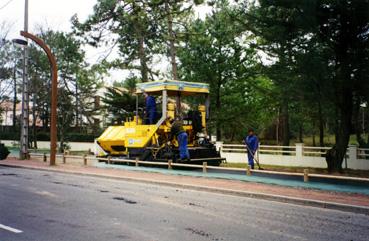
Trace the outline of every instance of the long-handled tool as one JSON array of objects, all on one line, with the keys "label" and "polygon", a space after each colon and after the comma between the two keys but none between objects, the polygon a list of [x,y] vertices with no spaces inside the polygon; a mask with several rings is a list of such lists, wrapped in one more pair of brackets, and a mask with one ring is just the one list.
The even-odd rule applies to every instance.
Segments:
[{"label": "long-handled tool", "polygon": [[256,162],[259,169],[259,170],[263,170],[263,168],[261,168],[258,158],[256,158],[254,154],[247,144],[246,143],[246,147],[248,151],[248,153],[250,153],[252,157]]}]

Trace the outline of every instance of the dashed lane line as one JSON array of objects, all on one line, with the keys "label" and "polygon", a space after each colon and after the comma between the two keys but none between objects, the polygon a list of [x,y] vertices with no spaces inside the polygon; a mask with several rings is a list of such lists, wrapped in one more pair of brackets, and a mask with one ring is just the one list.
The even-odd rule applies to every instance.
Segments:
[{"label": "dashed lane line", "polygon": [[2,229],[15,233],[21,233],[24,232],[18,229],[13,228],[2,224],[0,224],[0,229]]}]

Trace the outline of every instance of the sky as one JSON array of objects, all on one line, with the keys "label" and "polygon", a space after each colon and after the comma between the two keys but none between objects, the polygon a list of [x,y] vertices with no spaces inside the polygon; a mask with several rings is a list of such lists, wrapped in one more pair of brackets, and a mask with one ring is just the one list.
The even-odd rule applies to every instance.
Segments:
[{"label": "sky", "polygon": [[[38,26],[45,26],[57,31],[71,31],[71,26],[70,19],[75,14],[77,14],[80,21],[82,21],[88,17],[88,15],[92,13],[93,7],[98,0],[29,0],[29,32],[35,32]],[[25,0],[0,0],[0,25],[5,22],[11,25],[7,39],[20,38],[19,32],[24,29],[24,18]],[[97,61],[99,57],[104,51],[100,49],[94,49],[91,47],[85,47],[87,62],[93,63]],[[128,72],[111,71],[111,82],[114,80],[120,80],[128,75]],[[196,15],[201,18],[205,17],[206,13],[210,13],[210,8],[206,6],[196,8]],[[158,64],[159,69],[165,71],[167,63]]]},{"label": "sky", "polygon": [[[36,32],[38,26],[48,27],[56,31],[71,31],[71,24],[70,20],[73,15],[77,14],[80,21],[82,21],[87,18],[89,14],[92,14],[94,5],[96,4],[97,0],[29,0],[29,32]],[[24,29],[24,18],[25,0],[0,0],[0,27],[3,22],[10,24],[10,30],[7,37],[9,39],[20,38],[19,32]],[[84,49],[86,53],[86,61],[92,64],[97,62],[99,58],[103,53],[105,49],[96,49],[89,46],[85,46]],[[126,71],[120,71],[110,71],[110,75],[103,79],[107,85],[111,84],[115,80],[120,81],[130,74]]]},{"label": "sky", "polygon": [[[37,25],[45,25],[50,27],[54,30],[69,31],[71,28],[70,19],[74,14],[78,14],[79,18],[82,20],[86,18],[91,12],[96,0],[29,0],[29,31],[32,32]],[[19,31],[23,30],[24,22],[24,10],[25,0],[0,0],[0,23],[5,21],[11,24],[12,27],[8,37],[12,38],[19,36]]]}]

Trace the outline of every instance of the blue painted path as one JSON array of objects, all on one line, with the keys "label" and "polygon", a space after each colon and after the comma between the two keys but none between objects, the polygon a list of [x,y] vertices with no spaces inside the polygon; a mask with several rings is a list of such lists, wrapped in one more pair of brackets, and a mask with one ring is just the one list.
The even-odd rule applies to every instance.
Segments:
[{"label": "blue painted path", "polygon": [[290,177],[274,175],[270,175],[254,173],[250,176],[234,173],[226,173],[214,172],[208,169],[208,173],[204,173],[194,170],[170,170],[162,168],[142,167],[143,166],[138,167],[125,165],[115,165],[103,163],[99,163],[94,166],[101,168],[107,168],[120,169],[134,171],[140,171],[175,175],[179,175],[199,177],[216,178],[235,180],[268,184],[275,185],[298,188],[314,189],[339,192],[354,193],[369,195],[369,183],[351,183],[340,180],[330,180],[327,182],[320,178],[315,180],[312,177],[308,183],[303,182],[303,177]]}]

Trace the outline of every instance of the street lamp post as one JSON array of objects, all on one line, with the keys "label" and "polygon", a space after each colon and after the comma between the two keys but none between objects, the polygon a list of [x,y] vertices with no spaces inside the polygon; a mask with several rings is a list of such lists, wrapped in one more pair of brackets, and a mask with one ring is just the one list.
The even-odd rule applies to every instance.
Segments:
[{"label": "street lamp post", "polygon": [[[28,129],[29,125],[29,94],[28,71],[28,56],[29,54],[27,46],[27,41],[22,40],[26,43],[20,43],[21,40],[17,42],[25,46],[23,50],[23,71],[22,94],[22,105],[21,122],[20,153],[20,159],[29,159],[28,147],[29,133]],[[28,0],[25,0],[25,4],[24,25],[24,31],[28,33]]]},{"label": "street lamp post", "polygon": [[[52,87],[51,90],[51,112],[50,135],[50,165],[56,165],[56,159],[57,137],[57,65],[55,57],[52,53],[50,49],[44,42],[44,41],[34,35],[24,31],[21,31],[21,35],[27,39],[31,39],[33,41],[43,49],[47,55],[51,68]],[[23,40],[14,40],[14,41],[19,43]]]}]

